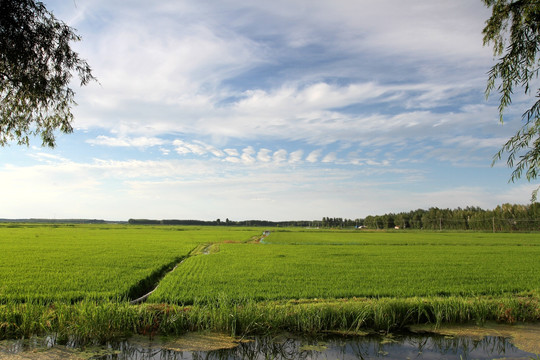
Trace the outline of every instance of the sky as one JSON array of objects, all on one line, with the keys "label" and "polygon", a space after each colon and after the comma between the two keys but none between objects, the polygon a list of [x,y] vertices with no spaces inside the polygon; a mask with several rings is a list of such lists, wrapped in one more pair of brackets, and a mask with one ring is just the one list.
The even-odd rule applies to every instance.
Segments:
[{"label": "sky", "polygon": [[503,160],[491,166],[493,155],[522,126],[520,116],[531,100],[517,91],[501,125],[497,109],[498,95],[484,96],[488,70],[497,62],[490,47],[483,45],[481,32],[490,13],[481,0],[290,0],[258,1],[232,0],[185,0],[175,1],[45,0],[46,7],[75,30],[83,39],[72,46],[90,65],[98,81],[81,88],[75,80],[74,133],[58,135],[55,149],[44,148],[36,138],[29,147],[13,144],[0,149],[0,218],[91,218],[111,220],[146,219],[315,220],[324,217],[361,218],[372,215],[434,207],[447,208],[474,206],[491,209],[502,203],[526,204],[537,185],[523,180],[508,184],[511,172]]}]

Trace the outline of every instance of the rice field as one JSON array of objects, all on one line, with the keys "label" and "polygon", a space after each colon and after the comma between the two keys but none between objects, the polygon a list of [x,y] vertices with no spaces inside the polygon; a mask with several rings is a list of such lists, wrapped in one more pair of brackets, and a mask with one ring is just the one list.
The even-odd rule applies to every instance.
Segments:
[{"label": "rice field", "polygon": [[[221,298],[263,300],[369,297],[395,297],[461,295],[467,296],[525,292],[540,290],[540,235],[535,233],[475,233],[326,231],[289,229],[274,231],[259,243],[249,242],[261,233],[260,229],[225,227],[199,227],[104,225],[28,225],[0,225],[0,301],[77,301],[83,299],[126,299],[134,296],[144,282],[158,282],[161,275],[185,258],[181,266],[164,277],[148,301],[185,304]],[[201,251],[204,245],[214,244],[204,255]]]},{"label": "rice field", "polygon": [[[348,331],[366,328],[387,331],[401,329],[408,324],[497,320],[509,323],[540,320],[540,233],[415,232],[403,231],[380,232],[279,229],[260,241],[255,241],[262,233],[262,228],[170,226],[0,224],[0,338],[56,333],[62,336],[101,342],[135,333],[146,334],[172,334],[200,330],[226,331],[234,335],[276,330],[293,332]],[[144,304],[131,305],[128,301],[141,295],[159,285]]]},{"label": "rice field", "polygon": [[4,225],[0,227],[0,302],[13,301],[55,301],[60,300],[72,302],[84,299],[120,299],[125,298],[147,279],[151,279],[164,269],[176,264],[200,244],[210,242],[249,240],[255,232],[249,229],[225,230],[218,231],[209,228],[112,226],[96,225],[59,226],[51,225]]},{"label": "rice field", "polygon": [[534,291],[540,288],[540,243],[537,235],[523,237],[507,234],[493,242],[481,235],[467,240],[457,237],[464,234],[451,234],[437,240],[420,233],[405,235],[411,239],[399,239],[398,234],[387,234],[376,240],[377,234],[348,234],[342,239],[339,234],[331,234],[339,243],[335,245],[326,233],[301,233],[276,232],[271,234],[262,244],[219,244],[219,252],[210,255],[191,257],[182,264],[181,271],[175,271],[164,278],[160,287],[148,300],[155,302],[191,303],[199,301],[218,299],[223,296],[228,298],[266,300],[327,298],[441,296],[447,295],[462,296],[493,295]]}]

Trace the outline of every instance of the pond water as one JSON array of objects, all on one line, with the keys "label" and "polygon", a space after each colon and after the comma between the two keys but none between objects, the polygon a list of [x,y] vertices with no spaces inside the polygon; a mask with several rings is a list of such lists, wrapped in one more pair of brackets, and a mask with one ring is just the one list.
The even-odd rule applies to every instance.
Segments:
[{"label": "pond water", "polygon": [[537,354],[522,350],[513,345],[509,339],[504,337],[485,336],[481,338],[434,335],[396,334],[384,336],[328,336],[313,338],[307,338],[281,335],[276,337],[258,337],[240,340],[221,335],[191,335],[191,337],[147,339],[142,336],[100,347],[76,347],[71,344],[60,345],[55,343],[53,338],[35,338],[24,340],[9,340],[0,342],[0,359],[112,359],[135,360],[211,359],[435,359],[540,359]]}]

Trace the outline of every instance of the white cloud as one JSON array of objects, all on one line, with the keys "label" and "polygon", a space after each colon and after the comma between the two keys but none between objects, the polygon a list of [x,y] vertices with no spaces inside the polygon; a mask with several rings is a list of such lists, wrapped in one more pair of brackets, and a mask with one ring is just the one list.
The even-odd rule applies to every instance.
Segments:
[{"label": "white cloud", "polygon": [[260,149],[257,155],[257,159],[262,162],[270,162],[272,158],[270,157],[271,150],[263,148],[261,149]]},{"label": "white cloud", "polygon": [[251,164],[255,163],[255,158],[252,156],[255,154],[255,150],[250,145],[242,150],[242,153],[241,158],[243,163],[246,164]]},{"label": "white cloud", "polygon": [[494,149],[500,147],[508,140],[505,138],[483,138],[475,137],[468,135],[464,135],[460,136],[457,136],[450,139],[445,139],[441,142],[445,145],[469,149],[479,149],[483,148]]},{"label": "white cloud", "polygon": [[304,154],[303,150],[298,150],[290,153],[289,158],[289,163],[294,164],[300,163],[302,160],[303,154]]},{"label": "white cloud", "polygon": [[335,162],[337,158],[337,154],[334,152],[330,152],[332,153],[328,153],[321,161],[324,163],[326,163]]},{"label": "white cloud", "polygon": [[145,102],[185,103],[189,99],[204,99],[197,95],[204,84],[213,86],[222,76],[227,76],[236,68],[249,67],[249,63],[258,59],[250,47],[256,46],[245,38],[235,37],[226,38],[201,24],[183,24],[182,31],[172,33],[164,28],[170,20],[158,25],[152,23],[161,19],[156,19],[135,24],[120,20],[103,35],[97,45],[98,56],[94,57],[98,63],[94,66],[101,72],[100,81],[104,90],[117,105],[128,99],[141,100]]},{"label": "white cloud", "polygon": [[273,161],[273,162],[278,164],[286,161],[287,159],[287,151],[283,149],[278,149],[280,150],[275,151],[272,157]]},{"label": "white cloud", "polygon": [[[482,4],[471,5],[470,1],[440,2],[386,0],[371,4],[340,1],[336,4],[319,1],[312,2],[308,17],[301,2],[287,1],[280,10],[265,4],[247,4],[231,0],[227,4],[186,2],[155,6],[131,1],[130,11],[102,1],[81,9],[73,8],[74,17],[84,27],[86,19],[102,12],[114,17],[115,21],[105,22],[99,31],[94,29],[82,48],[91,55],[90,60],[102,85],[83,89],[76,124],[81,127],[98,126],[123,134],[156,136],[178,131],[196,138],[209,136],[228,139],[251,139],[260,136],[322,144],[338,141],[356,141],[368,132],[373,142],[382,137],[389,141],[388,129],[395,129],[398,134],[401,128],[418,126],[425,130],[427,121],[402,123],[398,115],[384,114],[379,111],[341,111],[342,107],[358,107],[382,104],[396,108],[407,117],[419,114],[417,108],[432,109],[473,91],[484,90],[484,70],[472,78],[466,73],[455,71],[450,78],[445,74],[423,72],[413,79],[407,77],[388,82],[380,73],[388,73],[390,78],[410,72],[398,66],[425,67],[426,62],[448,58],[448,62],[463,64],[455,59],[484,59],[480,33],[487,11]],[[282,59],[282,50],[308,51],[310,45],[320,46],[323,51],[327,65],[321,68],[314,64],[292,63],[296,76],[287,72],[280,78],[270,72],[271,86],[265,86],[265,79],[245,85],[236,85],[252,71],[270,65],[279,69],[295,59]],[[363,71],[364,64],[363,53],[374,57],[372,61],[386,60],[399,67]],[[439,123],[432,113],[427,112],[430,123]],[[262,33],[274,41],[265,43]],[[477,31],[475,37],[470,36],[474,27]]]},{"label": "white cloud", "polygon": [[313,163],[317,162],[320,156],[321,156],[322,150],[318,149],[320,150],[315,150],[311,152],[310,153],[307,157],[306,160],[308,162]]},{"label": "white cloud", "polygon": [[134,147],[143,148],[157,146],[165,144],[164,140],[154,137],[138,137],[132,138],[126,137],[116,138],[103,135],[99,135],[94,139],[89,139],[85,141],[92,145],[108,146],[115,147]]},{"label": "white cloud", "polygon": [[224,149],[224,151],[227,155],[232,156],[239,156],[239,153],[237,149],[226,148],[228,149]]},{"label": "white cloud", "polygon": [[217,157],[222,157],[226,154],[223,151],[218,149],[211,145],[204,143],[201,141],[195,140],[194,142],[201,146],[202,147],[204,147],[206,151],[212,154]]},{"label": "white cloud", "polygon": [[239,101],[235,104],[235,110],[241,113],[251,113],[265,108],[275,114],[286,114],[286,108],[293,108],[298,112],[310,112],[317,109],[319,110],[344,106],[352,104],[365,102],[376,98],[387,92],[392,91],[392,88],[374,84],[370,82],[366,83],[361,83],[342,86],[331,85],[323,82],[320,82],[303,88],[297,85],[287,84],[283,87],[269,92],[262,90],[249,90],[244,93],[244,98]]},{"label": "white cloud", "polygon": [[239,163],[241,162],[240,158],[232,156],[229,156],[224,158],[224,161],[234,163]]},{"label": "white cloud", "polygon": [[36,152],[29,154],[30,157],[36,159],[37,161],[44,162],[49,164],[53,164],[67,162],[70,161],[64,157],[57,154],[53,154],[41,152],[38,148]]},{"label": "white cloud", "polygon": [[193,142],[189,142],[182,140],[178,139],[173,141],[173,144],[177,153],[181,155],[192,154],[190,153],[201,156],[209,153],[217,157],[221,157],[225,156],[225,152],[210,145],[198,140],[194,140]]}]

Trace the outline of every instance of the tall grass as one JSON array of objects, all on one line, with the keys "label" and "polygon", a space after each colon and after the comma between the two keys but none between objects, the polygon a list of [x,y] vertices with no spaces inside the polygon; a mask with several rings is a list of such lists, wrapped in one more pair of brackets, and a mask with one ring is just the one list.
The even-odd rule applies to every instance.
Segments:
[{"label": "tall grass", "polygon": [[304,301],[285,301],[257,302],[249,299],[237,300],[223,295],[218,301],[198,303],[188,306],[161,304],[145,304],[136,306],[123,302],[101,301],[85,301],[75,304],[8,303],[0,306],[0,338],[17,338],[40,334],[54,334],[58,339],[66,341],[103,343],[107,341],[122,338],[136,333],[151,336],[159,334],[181,334],[187,331],[208,330],[226,332],[232,335],[265,334],[284,331],[299,333],[318,333],[328,331],[357,332],[367,330],[390,332],[402,329],[414,324],[434,324],[439,326],[445,323],[461,323],[495,321],[509,323],[540,320],[540,302],[538,296],[492,298],[488,297],[456,297],[355,299]]}]

